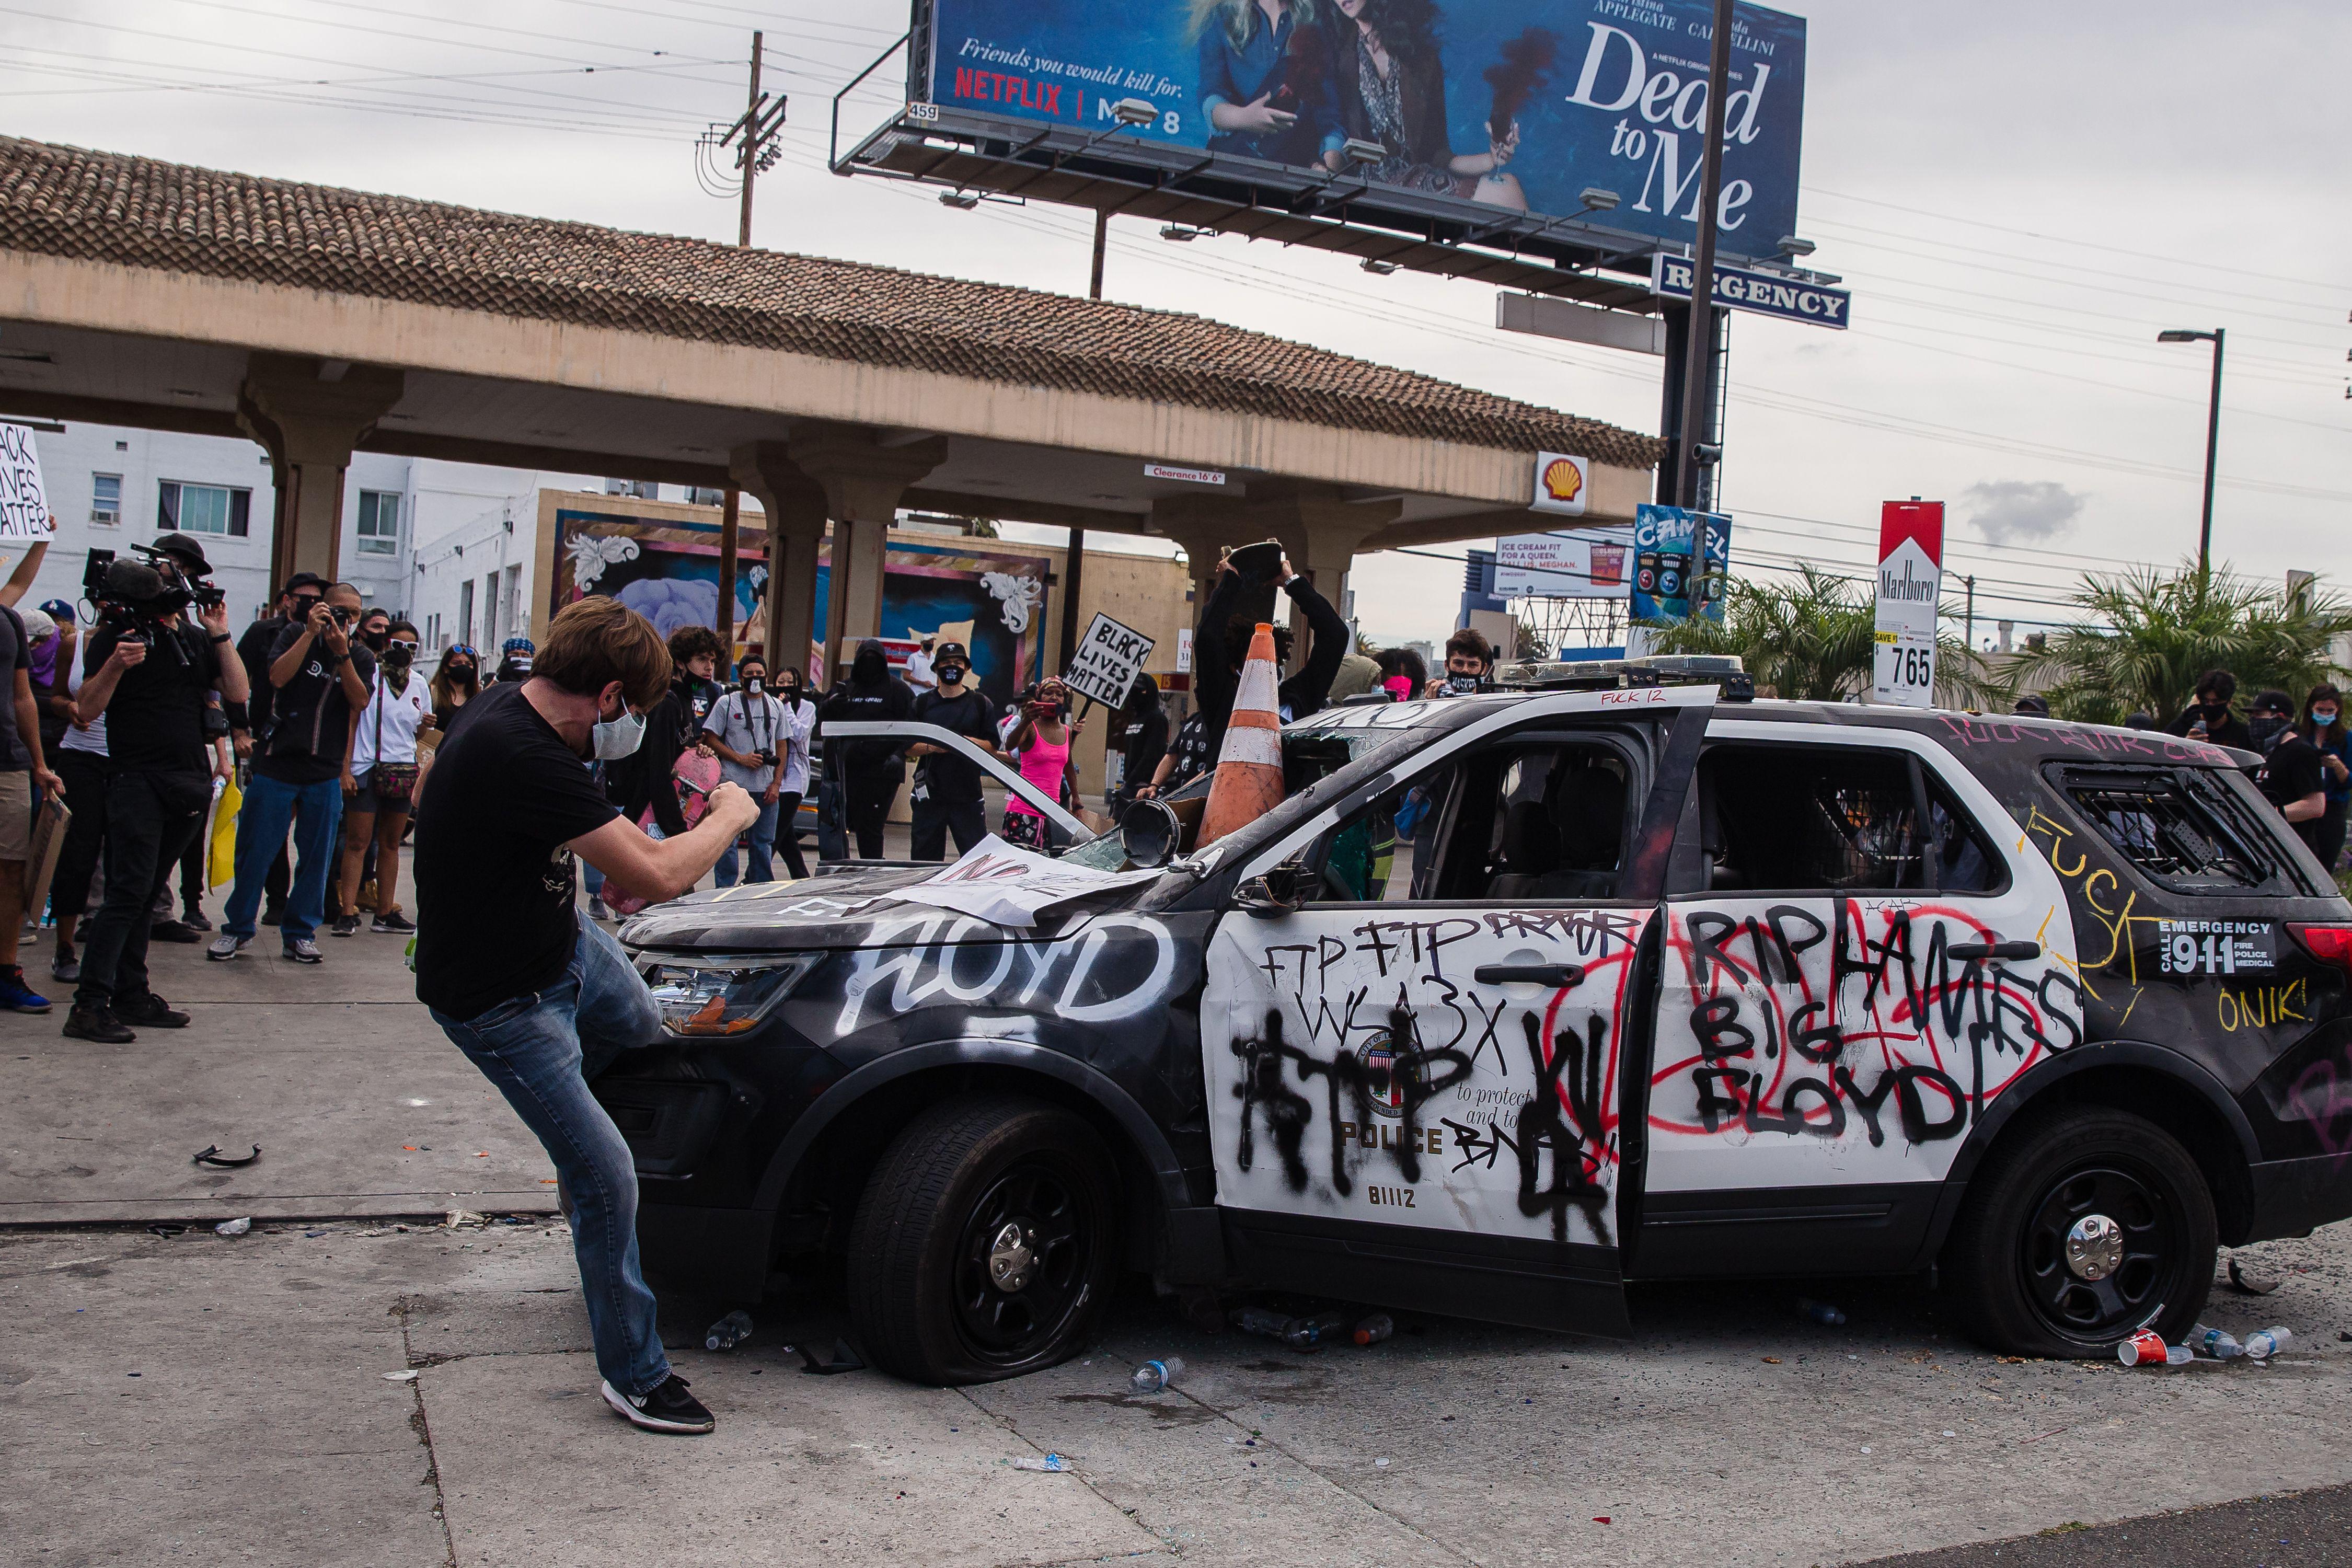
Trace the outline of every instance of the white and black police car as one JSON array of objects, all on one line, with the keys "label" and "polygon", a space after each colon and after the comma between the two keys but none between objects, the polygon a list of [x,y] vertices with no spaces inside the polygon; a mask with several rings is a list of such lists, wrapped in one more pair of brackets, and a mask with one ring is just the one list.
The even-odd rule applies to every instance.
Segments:
[{"label": "white and black police car", "polygon": [[2352,1213],[2352,905],[2245,777],[2250,755],[2150,732],[1958,712],[1746,700],[1735,663],[1526,668],[1515,689],[1449,700],[1340,705],[1282,730],[1287,799],[1214,844],[1193,844],[1208,780],[1097,837],[1030,790],[1066,845],[1026,901],[990,902],[972,868],[846,864],[805,881],[698,895],[646,911],[622,932],[664,1006],[666,1035],[595,1085],[637,1155],[646,1266],[674,1279],[753,1298],[774,1270],[843,1266],[863,1350],[891,1373],[942,1384],[1009,1377],[1074,1354],[1122,1270],[1181,1293],[1276,1288],[1511,1323],[1626,1334],[1629,1279],[1930,1273],[1986,1343],[2017,1354],[2099,1356],[2142,1327],[2178,1338],[2205,1301],[2218,1246],[2295,1235]]}]

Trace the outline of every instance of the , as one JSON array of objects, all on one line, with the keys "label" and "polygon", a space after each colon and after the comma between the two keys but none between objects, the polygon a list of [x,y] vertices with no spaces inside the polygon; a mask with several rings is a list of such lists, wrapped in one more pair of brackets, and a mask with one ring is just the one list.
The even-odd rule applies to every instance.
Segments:
[{"label": ",", "polygon": [[[1937,1272],[1958,1317],[1984,1342],[2019,1355],[2105,1357],[2142,1327],[2177,1342],[2198,1321],[2220,1245],[2294,1235],[2352,1213],[2352,1116],[2346,1113],[2352,910],[2246,778],[2247,753],[2159,733],[1897,708],[1752,700],[1733,660],[1521,667],[1493,694],[1332,708],[1279,731],[1285,798],[1255,820],[1198,848],[1206,778],[1098,838],[1055,812],[1052,861],[984,847],[959,868],[887,866],[658,905],[620,933],[663,1005],[665,1039],[593,1085],[635,1151],[649,1268],[748,1300],[772,1269],[842,1266],[870,1360],[899,1376],[950,1384],[1017,1375],[1073,1355],[1118,1273],[1142,1269],[1173,1290],[1279,1289],[1507,1322],[1627,1335],[1629,1280]],[[1030,891],[985,904],[950,889],[1003,875]]]}]

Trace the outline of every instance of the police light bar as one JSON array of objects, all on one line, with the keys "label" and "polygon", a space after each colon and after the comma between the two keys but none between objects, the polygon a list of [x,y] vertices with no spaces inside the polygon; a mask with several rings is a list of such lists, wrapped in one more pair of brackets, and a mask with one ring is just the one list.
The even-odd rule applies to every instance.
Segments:
[{"label": "police light bar", "polygon": [[1599,689],[1699,684],[1721,684],[1725,700],[1752,700],[1754,683],[1746,676],[1742,659],[1737,655],[1659,655],[1630,659],[1571,661],[1530,661],[1502,667],[1496,675],[1496,686],[1528,690]]}]

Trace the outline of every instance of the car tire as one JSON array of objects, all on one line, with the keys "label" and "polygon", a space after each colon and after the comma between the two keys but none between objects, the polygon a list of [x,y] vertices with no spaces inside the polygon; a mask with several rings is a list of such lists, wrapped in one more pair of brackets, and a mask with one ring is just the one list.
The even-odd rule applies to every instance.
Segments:
[{"label": "car tire", "polygon": [[2172,1135],[2143,1117],[2104,1108],[2070,1108],[2035,1116],[2003,1137],[1971,1181],[1942,1260],[1942,1275],[1974,1337],[2000,1352],[2057,1358],[2105,1357],[2131,1333],[2151,1327],[2169,1343],[2179,1342],[2201,1313],[2210,1289],[2219,1236],[2211,1194],[2196,1161]]},{"label": "car tire", "polygon": [[853,1226],[847,1282],[850,1310],[870,1362],[895,1375],[918,1383],[951,1386],[1008,1378],[1058,1363],[1082,1347],[1108,1296],[1117,1260],[1118,1194],[1114,1162],[1101,1137],[1071,1111],[1019,1098],[993,1098],[937,1106],[916,1117],[891,1144],[868,1178]]}]

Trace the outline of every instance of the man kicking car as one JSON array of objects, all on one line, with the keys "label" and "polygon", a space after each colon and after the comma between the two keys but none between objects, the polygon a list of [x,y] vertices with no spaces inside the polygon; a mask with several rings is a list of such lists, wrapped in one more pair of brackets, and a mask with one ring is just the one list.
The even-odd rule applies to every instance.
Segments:
[{"label": "man kicking car", "polygon": [[419,805],[415,856],[417,994],[449,1037],[494,1083],[547,1150],[571,1198],[572,1229],[604,1399],[635,1426],[667,1433],[709,1433],[715,1418],[669,1368],[656,1327],[656,1300],[641,1277],[635,1230],[638,1188],[628,1145],[587,1085],[621,1049],[650,1044],[659,1037],[658,1009],[615,939],[577,909],[575,853],[621,889],[659,902],[689,891],[760,812],[740,785],[720,783],[699,822],[684,835],[656,840],[615,812],[586,765],[630,755],[645,739],[645,711],[668,690],[670,655],[650,623],[610,596],[577,600],[556,616],[529,676],[486,688],[438,750]]}]

